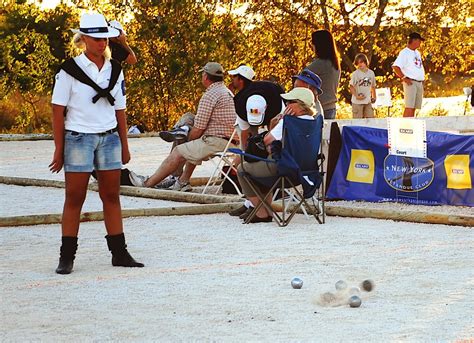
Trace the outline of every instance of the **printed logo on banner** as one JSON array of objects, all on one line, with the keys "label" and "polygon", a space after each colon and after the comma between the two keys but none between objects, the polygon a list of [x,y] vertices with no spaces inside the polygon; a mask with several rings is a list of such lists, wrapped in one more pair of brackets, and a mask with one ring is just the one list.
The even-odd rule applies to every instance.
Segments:
[{"label": "printed logo on banner", "polygon": [[454,189],[471,189],[472,187],[469,165],[470,164],[469,155],[447,155],[444,162],[447,178],[447,188]]},{"label": "printed logo on banner", "polygon": [[365,150],[351,149],[351,156],[349,168],[346,179],[349,181],[356,182],[372,184],[373,182],[375,170],[374,153],[370,150]]},{"label": "printed logo on banner", "polygon": [[418,192],[428,187],[432,182],[434,178],[434,165],[433,161],[427,158],[405,157],[394,155],[387,155],[384,161],[384,178],[388,185],[396,190],[406,192]]}]

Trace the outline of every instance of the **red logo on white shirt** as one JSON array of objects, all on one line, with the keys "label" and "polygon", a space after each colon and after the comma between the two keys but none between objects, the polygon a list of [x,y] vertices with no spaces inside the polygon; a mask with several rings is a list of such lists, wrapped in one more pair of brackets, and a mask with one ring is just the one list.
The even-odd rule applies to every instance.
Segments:
[{"label": "red logo on white shirt", "polygon": [[414,61],[415,66],[419,68],[423,67],[422,66],[422,62],[421,58],[420,58],[417,56],[415,56]]}]

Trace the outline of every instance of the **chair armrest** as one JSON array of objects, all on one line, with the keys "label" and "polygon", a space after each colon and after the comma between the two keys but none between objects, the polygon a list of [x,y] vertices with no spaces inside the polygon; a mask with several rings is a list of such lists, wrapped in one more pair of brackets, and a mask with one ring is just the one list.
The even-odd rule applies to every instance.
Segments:
[{"label": "chair armrest", "polygon": [[272,163],[276,163],[276,160],[272,159],[268,159],[257,156],[250,154],[247,153],[240,149],[236,148],[230,148],[227,150],[234,153],[245,157],[246,156],[250,157],[259,161],[262,161]]}]

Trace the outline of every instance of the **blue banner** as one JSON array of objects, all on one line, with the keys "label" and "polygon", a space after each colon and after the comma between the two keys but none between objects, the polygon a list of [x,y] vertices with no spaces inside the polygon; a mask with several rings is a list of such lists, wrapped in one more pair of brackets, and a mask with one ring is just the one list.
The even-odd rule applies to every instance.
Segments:
[{"label": "blue banner", "polygon": [[387,130],[354,126],[344,126],[342,133],[342,149],[327,194],[328,199],[361,200],[375,202],[394,201],[426,205],[439,205],[446,204],[451,205],[474,206],[474,191],[473,187],[474,165],[474,135],[457,135],[439,132],[427,132],[427,158],[416,158],[392,155],[388,155],[387,136]]}]

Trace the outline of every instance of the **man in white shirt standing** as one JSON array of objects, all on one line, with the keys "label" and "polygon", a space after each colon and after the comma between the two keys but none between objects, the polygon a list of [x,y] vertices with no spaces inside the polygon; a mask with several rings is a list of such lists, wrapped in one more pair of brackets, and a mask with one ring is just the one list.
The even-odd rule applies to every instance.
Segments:
[{"label": "man in white shirt standing", "polygon": [[417,49],[425,39],[418,33],[414,32],[407,37],[409,38],[407,46],[399,54],[392,67],[396,75],[402,80],[404,92],[405,108],[403,116],[406,117],[414,117],[415,110],[421,108],[423,96],[423,84],[425,77],[425,72],[422,62],[421,55]]}]

